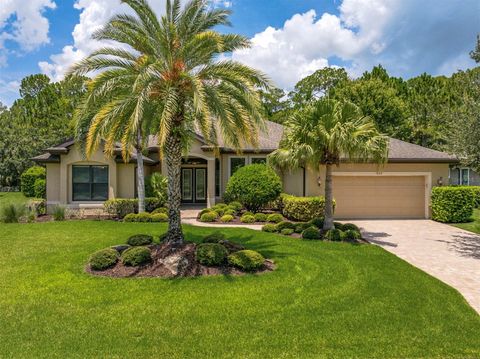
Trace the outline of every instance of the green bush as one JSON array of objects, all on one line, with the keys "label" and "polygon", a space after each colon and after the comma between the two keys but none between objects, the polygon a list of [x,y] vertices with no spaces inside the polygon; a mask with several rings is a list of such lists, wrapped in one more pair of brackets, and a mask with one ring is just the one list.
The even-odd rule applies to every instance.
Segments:
[{"label": "green bush", "polygon": [[242,250],[232,254],[228,256],[228,260],[229,264],[248,272],[254,271],[262,268],[265,260],[263,256],[259,253],[255,251],[251,250]]},{"label": "green bush", "polygon": [[212,212],[214,210],[210,208],[206,208],[202,209],[199,213],[200,218],[201,216],[202,215],[206,213]]},{"label": "green bush", "polygon": [[201,215],[200,220],[202,222],[213,222],[218,218],[218,214],[214,211],[210,211],[210,212],[205,213]]},{"label": "green bush", "polygon": [[21,176],[21,190],[26,197],[35,197],[35,181],[38,179],[46,179],[46,171],[44,167],[37,166],[33,166],[24,171]]},{"label": "green bush", "polygon": [[344,231],[344,225],[340,222],[333,222],[335,228],[339,230]]},{"label": "green bush", "polygon": [[218,266],[224,263],[228,253],[227,249],[223,246],[217,243],[204,243],[198,245],[196,249],[196,258],[199,263],[203,265],[210,266]]},{"label": "green bush", "polygon": [[277,230],[277,231],[281,232],[284,229],[290,229],[294,230],[295,228],[295,224],[291,222],[287,221],[283,221],[276,224]]},{"label": "green bush", "polygon": [[362,238],[361,235],[360,231],[355,230],[351,229],[348,229],[343,232],[343,236],[342,240],[349,241],[355,241]]},{"label": "green bush", "polygon": [[35,181],[34,186],[35,198],[43,199],[46,198],[46,180],[42,178],[37,178]]},{"label": "green bush", "polygon": [[153,174],[145,178],[145,196],[150,198],[154,198],[161,199],[161,201],[166,202],[167,198],[167,192],[168,182],[167,178],[158,172],[154,172]]},{"label": "green bush", "polygon": [[282,215],[277,213],[274,213],[267,216],[267,222],[274,223],[279,223],[283,221],[284,219]]},{"label": "green bush", "polygon": [[432,190],[431,202],[432,214],[432,219],[436,221],[447,223],[460,223],[469,221],[472,218],[475,201],[474,192],[467,187],[434,187]]},{"label": "green bush", "polygon": [[474,198],[475,208],[480,208],[480,186],[469,186],[471,187],[467,187],[473,192]]},{"label": "green bush", "polygon": [[280,178],[273,169],[263,164],[253,164],[238,169],[228,182],[224,197],[230,201],[237,201],[243,204],[249,210],[256,211],[277,198],[280,194],[282,190],[282,184]]},{"label": "green bush", "polygon": [[264,213],[257,213],[254,215],[256,222],[266,222],[267,220],[267,215]]},{"label": "green bush", "polygon": [[152,244],[153,240],[153,236],[144,234],[139,234],[131,236],[127,239],[127,243],[131,246],[143,246]]},{"label": "green bush", "polygon": [[308,222],[309,223],[314,226],[318,228],[318,229],[322,229],[324,224],[324,219],[320,217],[317,217]]},{"label": "green bush", "polygon": [[221,208],[226,208],[229,206],[225,203],[218,203],[214,205],[216,206],[214,207]]},{"label": "green bush", "polygon": [[296,223],[294,229],[295,233],[301,233],[306,229],[310,227],[311,225],[310,223],[302,222],[300,223]]},{"label": "green bush", "polygon": [[46,200],[44,199],[32,199],[30,200],[29,200],[27,205],[29,210],[34,212],[37,216],[46,214]]},{"label": "green bush", "polygon": [[168,220],[168,215],[163,213],[158,213],[156,214],[150,214],[150,216],[151,222],[160,223],[167,222]]},{"label": "green bush", "polygon": [[[104,206],[105,211],[110,214],[117,218],[123,219],[127,214],[134,213],[138,212],[138,199],[113,199],[105,201]],[[148,212],[152,212],[158,208],[164,207],[165,202],[163,199],[155,198],[145,198],[145,210]]]},{"label": "green bush", "polygon": [[224,223],[228,223],[234,220],[234,217],[232,215],[226,214],[220,218],[220,221]]},{"label": "green bush", "polygon": [[354,224],[350,223],[346,223],[342,225],[342,230],[344,231],[353,230],[359,232],[361,232],[360,231],[359,227]]},{"label": "green bush", "polygon": [[280,231],[280,232],[282,235],[289,236],[293,234],[294,232],[294,230],[290,228],[285,228]]},{"label": "green bush", "polygon": [[243,215],[240,219],[242,223],[251,224],[251,223],[255,223],[255,221],[256,221],[254,216],[252,215]]},{"label": "green bush", "polygon": [[234,209],[228,208],[224,211],[224,215],[226,215],[235,216],[237,212]]},{"label": "green bush", "polygon": [[124,222],[131,222],[150,223],[168,222],[168,217],[166,214],[160,213],[154,214],[146,212],[145,212],[137,214],[133,213],[131,213],[126,215],[123,219]]},{"label": "green bush", "polygon": [[26,208],[24,205],[20,204],[13,203],[9,203],[0,207],[0,221],[4,223],[18,223],[26,213]]},{"label": "green bush", "polygon": [[234,211],[239,212],[243,207],[243,206],[240,202],[236,201],[233,201],[228,203],[228,207],[231,207],[229,208],[236,210]]},{"label": "green bush", "polygon": [[222,206],[216,205],[212,207],[212,210],[216,212],[218,215],[220,217],[224,215],[226,210],[229,209],[225,206]]},{"label": "green bush", "polygon": [[151,214],[166,214],[168,217],[168,208],[164,207],[159,207],[161,208],[158,208],[152,211]]},{"label": "green bush", "polygon": [[305,239],[312,240],[316,240],[321,238],[321,233],[319,229],[313,226],[305,229],[302,233],[302,238]]},{"label": "green bush", "polygon": [[245,211],[244,213],[243,211],[242,217],[243,215],[254,216],[254,213],[250,211]]},{"label": "green bush", "polygon": [[115,265],[118,261],[118,253],[115,249],[109,248],[98,251],[91,256],[89,260],[89,264],[91,269],[100,271],[105,270]]},{"label": "green bush", "polygon": [[203,238],[203,243],[218,243],[221,241],[225,240],[226,238],[224,234],[220,232],[215,232],[213,233],[208,235]]},{"label": "green bush", "polygon": [[52,214],[54,221],[64,221],[66,217],[66,209],[64,206],[56,205],[53,209],[53,210]]},{"label": "green bush", "polygon": [[270,224],[266,224],[262,227],[262,231],[266,232],[271,233],[277,232],[277,228],[275,224],[274,224],[268,223]]},{"label": "green bush", "polygon": [[126,215],[123,219],[124,222],[136,222],[136,219],[137,217],[135,213],[130,213]]},{"label": "green bush", "polygon": [[122,262],[125,266],[130,266],[135,267],[143,265],[151,262],[151,251],[148,247],[134,247],[130,248],[123,252],[121,256]]},{"label": "green bush", "polygon": [[326,240],[333,241],[340,241],[342,240],[344,236],[343,231],[342,231],[339,229],[331,229],[326,232],[324,237]]},{"label": "green bush", "polygon": [[151,222],[152,222],[152,219],[150,213],[146,212],[144,212],[136,214],[136,222],[146,223]]},{"label": "green bush", "polygon": [[283,215],[288,218],[292,220],[301,221],[309,221],[317,217],[324,217],[325,201],[324,197],[297,197],[289,195],[282,195],[283,205]]}]

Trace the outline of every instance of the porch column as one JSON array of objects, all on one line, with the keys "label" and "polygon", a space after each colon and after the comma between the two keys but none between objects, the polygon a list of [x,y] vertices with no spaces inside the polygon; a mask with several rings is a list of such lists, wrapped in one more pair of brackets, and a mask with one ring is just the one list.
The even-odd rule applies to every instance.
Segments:
[{"label": "porch column", "polygon": [[212,158],[207,160],[207,207],[211,207],[215,205],[215,158]]}]

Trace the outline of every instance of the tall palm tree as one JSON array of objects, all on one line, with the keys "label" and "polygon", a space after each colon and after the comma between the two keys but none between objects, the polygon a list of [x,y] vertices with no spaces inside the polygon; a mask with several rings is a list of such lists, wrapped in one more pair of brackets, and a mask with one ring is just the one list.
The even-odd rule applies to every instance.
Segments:
[{"label": "tall palm tree", "polygon": [[302,111],[296,114],[286,123],[286,127],[280,148],[271,154],[268,159],[271,164],[282,169],[295,169],[306,166],[316,171],[322,166],[326,166],[325,185],[325,211],[324,230],[333,229],[333,197],[332,168],[339,165],[343,158],[351,162],[371,162],[376,163],[380,166],[386,162],[388,157],[388,138],[378,132],[373,121],[368,117],[363,116],[358,106],[348,102],[343,102],[327,99],[323,99],[309,106]]},{"label": "tall palm tree", "polygon": [[236,149],[246,143],[257,144],[259,130],[264,124],[261,114],[262,110],[258,89],[268,87],[268,81],[263,74],[249,67],[231,60],[222,60],[222,54],[248,47],[250,42],[243,36],[232,34],[221,34],[213,29],[220,25],[228,25],[229,10],[211,9],[207,0],[192,0],[182,7],[179,0],[166,0],[166,15],[158,18],[145,0],[123,0],[133,10],[134,15],[117,15],[93,35],[95,39],[112,41],[117,44],[96,51],[75,66],[71,72],[79,74],[99,71],[89,85],[88,95],[80,110],[79,123],[88,123],[86,149],[93,147],[101,138],[105,138],[107,149],[111,149],[116,138],[120,135],[125,149],[130,143],[141,143],[152,124],[168,170],[169,225],[166,242],[183,243],[180,215],[181,194],[180,189],[180,174],[182,154],[192,142],[194,130],[200,131],[207,141],[213,145],[217,144],[217,133],[220,132],[226,144]]}]

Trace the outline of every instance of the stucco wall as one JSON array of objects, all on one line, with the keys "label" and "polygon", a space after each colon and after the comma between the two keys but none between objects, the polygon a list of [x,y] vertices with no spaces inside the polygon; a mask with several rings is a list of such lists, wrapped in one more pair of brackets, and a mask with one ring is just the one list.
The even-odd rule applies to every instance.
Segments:
[{"label": "stucco wall", "polygon": [[[135,198],[135,176],[136,164],[130,164],[119,163],[117,166],[117,191],[116,198]],[[149,167],[145,167],[146,170]]]},{"label": "stucco wall", "polygon": [[46,175],[47,189],[46,193],[47,199],[47,205],[56,205],[60,203],[60,164],[56,163],[47,163],[46,166]]}]

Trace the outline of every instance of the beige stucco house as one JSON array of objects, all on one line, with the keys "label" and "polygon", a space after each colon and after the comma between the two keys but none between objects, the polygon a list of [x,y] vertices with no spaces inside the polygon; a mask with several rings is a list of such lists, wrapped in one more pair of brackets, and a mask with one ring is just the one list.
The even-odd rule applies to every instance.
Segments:
[{"label": "beige stucco house", "polygon": [[[449,183],[449,167],[458,161],[454,156],[391,138],[388,164],[379,173],[376,165],[344,163],[334,169],[334,195],[336,204],[336,218],[428,218],[431,187]],[[134,198],[136,194],[136,157],[132,156],[129,164],[122,161],[120,148],[116,149],[114,158],[105,157],[101,148],[89,160],[83,158],[77,144],[72,140],[48,149],[33,160],[45,164],[47,171],[47,206],[63,205],[74,208],[101,207],[105,199],[120,198]],[[267,155],[278,147],[283,131],[283,126],[269,121],[265,131],[261,132],[258,148],[245,147],[240,154],[224,145],[220,138],[218,151],[206,144],[202,137],[197,134],[188,156],[184,158],[181,172],[182,199],[185,204],[212,205],[221,200],[229,178],[241,166],[265,161]],[[325,169],[321,168],[317,170],[306,169],[288,173],[281,173],[285,192],[300,196],[311,196],[323,194]],[[160,160],[154,136],[149,140],[148,153],[145,162],[147,175],[156,172],[166,173],[165,163]]]}]

